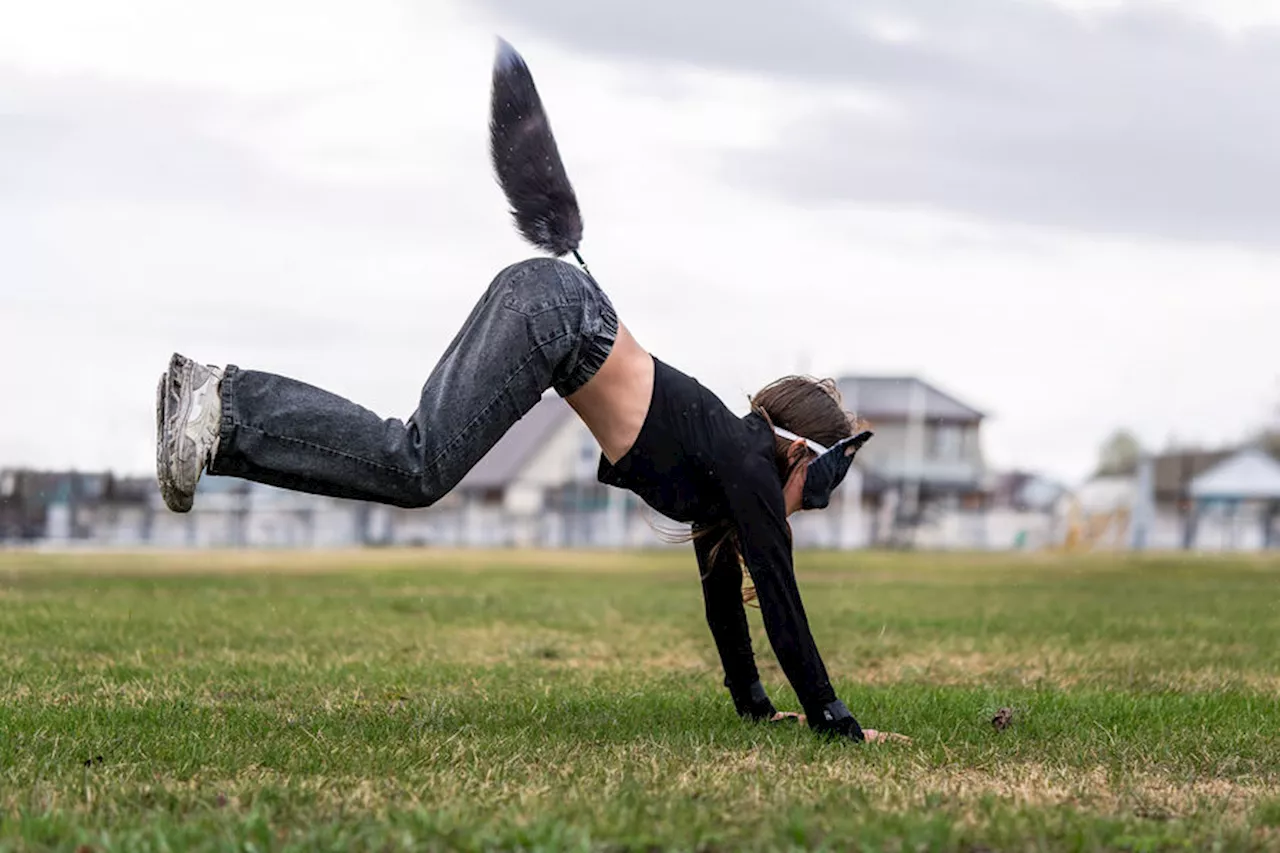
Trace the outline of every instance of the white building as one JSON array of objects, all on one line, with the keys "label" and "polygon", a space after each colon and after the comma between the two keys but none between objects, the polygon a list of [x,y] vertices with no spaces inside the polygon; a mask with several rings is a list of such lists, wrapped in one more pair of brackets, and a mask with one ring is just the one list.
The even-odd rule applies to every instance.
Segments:
[{"label": "white building", "polygon": [[1142,463],[1148,474],[1098,476],[1088,481],[1063,503],[1069,527],[1066,537],[1072,547],[1115,550],[1137,547],[1156,550],[1253,551],[1280,546],[1280,463],[1260,448],[1248,447],[1221,451],[1176,451],[1153,456]]}]

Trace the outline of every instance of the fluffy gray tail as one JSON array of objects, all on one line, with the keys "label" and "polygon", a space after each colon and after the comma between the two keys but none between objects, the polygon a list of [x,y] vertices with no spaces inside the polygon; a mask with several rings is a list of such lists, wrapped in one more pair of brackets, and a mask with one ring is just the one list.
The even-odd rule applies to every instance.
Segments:
[{"label": "fluffy gray tail", "polygon": [[499,39],[493,71],[490,124],[491,157],[498,181],[508,201],[516,227],[526,240],[558,257],[577,250],[581,241],[583,224],[576,197],[560,157],[549,121],[529,70],[520,54],[506,41]]}]

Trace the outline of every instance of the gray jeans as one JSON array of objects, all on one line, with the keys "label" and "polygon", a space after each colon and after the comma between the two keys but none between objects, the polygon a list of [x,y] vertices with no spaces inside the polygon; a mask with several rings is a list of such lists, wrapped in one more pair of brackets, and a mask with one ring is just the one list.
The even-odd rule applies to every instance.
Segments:
[{"label": "gray jeans", "polygon": [[604,363],[617,337],[618,319],[611,303],[591,277],[567,263],[542,257],[514,264],[497,275],[425,383],[417,410],[405,421],[386,419],[337,395],[283,376],[229,366],[221,385],[222,419],[218,450],[208,469],[210,474],[232,476],[298,491],[410,507],[426,507],[441,499],[551,387],[564,397],[581,388]]}]

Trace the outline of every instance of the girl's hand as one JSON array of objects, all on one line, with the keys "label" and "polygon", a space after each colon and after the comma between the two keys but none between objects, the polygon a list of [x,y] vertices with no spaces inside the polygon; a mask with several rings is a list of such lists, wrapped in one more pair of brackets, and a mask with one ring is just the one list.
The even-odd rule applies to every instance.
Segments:
[{"label": "girl's hand", "polygon": [[[865,741],[869,743],[878,743],[893,742],[912,743],[912,738],[900,734],[869,729],[863,729]],[[772,723],[785,722],[794,722],[801,725],[806,723],[806,715],[792,712],[776,712],[768,721]]]},{"label": "girl's hand", "polygon": [[911,743],[911,738],[897,733],[879,731],[872,729],[862,729],[866,742],[882,743],[892,741],[896,742]]},{"label": "girl's hand", "polygon": [[770,718],[770,722],[796,722],[803,725],[806,721],[805,715],[792,712],[777,712]]}]

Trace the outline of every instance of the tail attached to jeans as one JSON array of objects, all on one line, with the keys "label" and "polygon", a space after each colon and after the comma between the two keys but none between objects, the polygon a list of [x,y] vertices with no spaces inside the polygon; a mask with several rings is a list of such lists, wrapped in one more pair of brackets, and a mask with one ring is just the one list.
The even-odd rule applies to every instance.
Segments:
[{"label": "tail attached to jeans", "polygon": [[583,224],[576,196],[561,160],[548,118],[528,67],[518,52],[507,42],[499,40],[493,71],[490,124],[491,157],[498,181],[511,207],[511,213],[521,235],[532,244],[558,257],[571,253],[582,263],[577,251],[582,238]]}]

